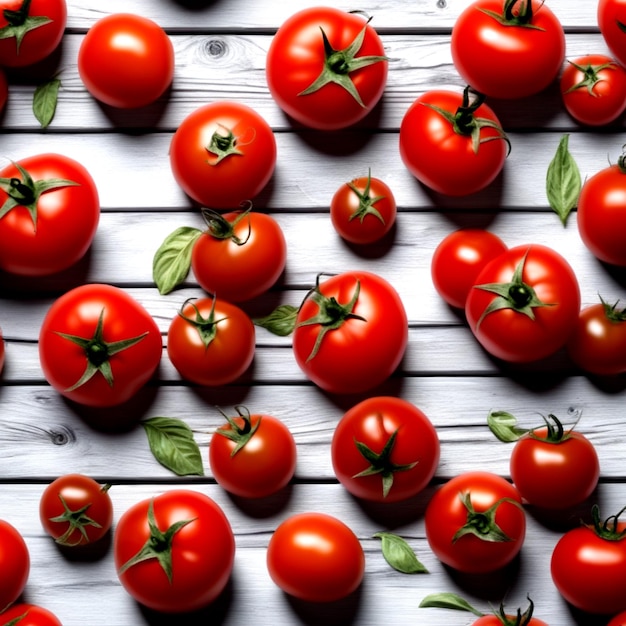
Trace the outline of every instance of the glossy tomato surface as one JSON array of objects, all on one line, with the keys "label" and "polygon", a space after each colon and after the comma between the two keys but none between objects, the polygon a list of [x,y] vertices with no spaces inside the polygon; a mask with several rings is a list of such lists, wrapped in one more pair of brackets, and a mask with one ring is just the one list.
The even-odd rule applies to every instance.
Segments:
[{"label": "glossy tomato surface", "polygon": [[626,22],[626,0],[599,0],[597,4],[597,20],[600,31],[607,45],[613,56],[624,66],[626,66],[626,33],[622,27]]},{"label": "glossy tomato surface", "polygon": [[[475,620],[472,626],[502,626],[503,623],[500,617],[495,615],[486,615]],[[522,622],[525,626],[548,626],[548,623],[540,619],[531,616],[530,620]],[[517,615],[507,615],[507,618],[511,620],[511,624],[516,624]]]},{"label": "glossy tomato surface", "polygon": [[81,79],[92,96],[105,104],[118,108],[139,108],[153,103],[167,90],[173,79],[175,62],[173,46],[168,36],[158,24],[145,17],[128,13],[115,13],[101,18],[89,29],[82,42],[78,55],[78,68]]},{"label": "glossy tomato surface", "polygon": [[12,524],[0,518],[0,579],[2,583],[0,587],[0,612],[17,600],[25,588],[30,572],[30,556],[28,548],[22,535]]},{"label": "glossy tomato surface", "polygon": [[52,274],[66,269],[76,263],[86,254],[96,234],[100,216],[99,194],[95,182],[85,167],[70,157],[54,153],[44,153],[22,159],[16,162],[26,173],[19,170],[15,163],[0,170],[0,251],[0,268],[14,274],[26,276],[40,276]]},{"label": "glossy tomato surface", "polygon": [[610,622],[608,622],[607,626],[626,626],[626,611],[621,612],[612,618]]},{"label": "glossy tomato surface", "polygon": [[0,626],[62,626],[61,621],[49,610],[43,607],[27,603],[19,603],[12,606],[6,611],[0,614]]},{"label": "glossy tomato surface", "polygon": [[267,550],[267,565],[271,578],[285,593],[308,602],[330,602],[342,599],[357,589],[361,583],[365,568],[365,556],[358,538],[348,526],[338,519],[326,514],[313,512],[292,515],[279,525],[270,539]]}]

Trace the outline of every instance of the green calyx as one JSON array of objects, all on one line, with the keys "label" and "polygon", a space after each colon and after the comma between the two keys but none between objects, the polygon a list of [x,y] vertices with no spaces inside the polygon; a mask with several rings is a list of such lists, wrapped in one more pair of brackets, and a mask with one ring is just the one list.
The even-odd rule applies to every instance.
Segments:
[{"label": "green calyx", "polygon": [[18,54],[23,38],[28,32],[40,27],[53,21],[45,16],[29,16],[31,0],[24,0],[20,8],[17,10],[3,9],[3,18],[7,21],[7,25],[0,29],[0,39],[6,39],[15,38],[16,42],[16,50]]},{"label": "green calyx", "polygon": [[608,62],[603,64],[597,65],[588,64],[583,66],[571,61],[568,62],[583,74],[583,79],[579,82],[569,88],[565,93],[569,93],[581,89],[586,89],[589,94],[594,97],[599,97],[594,91],[594,88],[597,83],[603,80],[599,75],[599,72],[606,69],[612,70],[617,68],[616,62]]},{"label": "green calyx", "polygon": [[[212,306],[209,314],[205,319],[193,302],[194,298],[189,298],[184,302],[178,315],[190,324],[195,327],[206,350],[217,335],[217,324],[228,318],[215,319],[215,309],[216,301],[213,297]],[[187,316],[182,312],[188,303],[193,307],[195,314],[193,318]]]},{"label": "green calyx", "polygon": [[618,309],[619,300],[613,304],[609,304],[600,297],[601,302],[603,306],[604,312],[606,316],[611,322],[618,323],[626,322],[626,308]]},{"label": "green calyx", "polygon": [[458,494],[467,510],[467,516],[466,523],[455,534],[452,539],[453,543],[457,541],[462,537],[466,535],[472,535],[484,541],[493,542],[508,542],[513,540],[497,525],[495,519],[496,513],[500,505],[506,502],[514,505],[520,507],[518,502],[509,498],[503,498],[499,500],[486,510],[481,512],[475,510],[471,501],[471,496],[470,492]]},{"label": "green calyx", "polygon": [[358,219],[362,223],[367,215],[373,215],[385,225],[384,219],[378,210],[374,206],[375,203],[385,198],[385,196],[377,196],[373,198],[370,196],[371,176],[371,168],[368,172],[367,184],[362,192],[351,182],[346,183],[351,190],[355,193],[359,200],[359,206],[357,210],[349,216],[349,220]]},{"label": "green calyx", "polygon": [[504,26],[531,28],[544,31],[544,29],[531,23],[533,18],[532,0],[505,0],[502,13],[498,13],[487,9],[479,8],[477,9],[492,17],[500,24]]},{"label": "green calyx", "polygon": [[100,313],[93,337],[85,338],[60,332],[56,332],[58,335],[76,344],[84,350],[87,361],[86,367],[82,375],[76,383],[64,391],[69,392],[75,390],[90,380],[96,373],[100,372],[110,386],[113,387],[114,381],[110,361],[110,357],[131,347],[139,342],[147,335],[148,331],[138,336],[131,338],[114,342],[105,342],[103,335],[103,329],[104,307]]},{"label": "green calyx", "polygon": [[626,538],[626,528],[620,531],[618,526],[619,522],[619,517],[626,511],[626,507],[622,508],[617,514],[610,516],[605,520],[601,520],[598,505],[594,504],[591,510],[592,518],[592,524],[585,525],[599,537],[607,541],[620,541]]},{"label": "green calyx", "polygon": [[261,424],[261,416],[253,427],[252,425],[250,412],[244,405],[238,405],[234,407],[238,414],[238,418],[231,418],[220,409],[218,409],[226,419],[230,427],[224,427],[216,429],[216,433],[229,439],[237,444],[231,453],[231,457],[235,456],[251,439]]},{"label": "green calyx", "polygon": [[209,144],[204,148],[210,153],[215,155],[216,159],[212,161],[207,161],[210,165],[214,166],[219,164],[223,160],[229,156],[234,155],[243,155],[238,146],[238,141],[232,130],[227,128],[222,125],[219,125],[224,132],[215,131],[212,136]]},{"label": "green calyx", "polygon": [[531,623],[534,610],[534,603],[528,595],[527,597],[529,605],[525,612],[522,613],[520,608],[517,609],[517,613],[514,617],[510,617],[505,613],[504,604],[501,603],[498,611],[494,611],[494,614],[502,624],[504,626],[526,626]]},{"label": "green calyx", "polygon": [[618,157],[617,164],[622,174],[626,174],[626,144],[622,146],[622,154]]},{"label": "green calyx", "polygon": [[13,209],[17,207],[23,207],[27,209],[33,222],[33,229],[35,233],[37,229],[37,204],[41,195],[46,192],[65,187],[72,186],[77,186],[80,184],[73,181],[64,179],[51,179],[34,181],[26,169],[17,163],[14,163],[22,178],[15,177],[11,178],[0,178],[0,188],[9,196],[0,209],[0,220]]},{"label": "green calyx", "polygon": [[372,18],[369,18],[363,28],[348,47],[342,50],[335,50],[330,43],[324,30],[320,27],[323,41],[325,56],[323,70],[311,85],[297,95],[302,96],[309,95],[319,90],[329,83],[335,83],[347,91],[361,107],[366,108],[350,76],[352,72],[379,62],[387,61],[387,57],[383,56],[370,55],[358,57],[356,56],[362,46],[365,37],[367,25]]},{"label": "green calyx", "polygon": [[[213,238],[221,240],[229,240],[239,246],[246,244],[251,234],[250,216],[251,205],[237,216],[231,223],[221,214],[216,211],[206,208],[202,208],[202,216],[208,228],[206,233]],[[244,219],[248,219],[248,229],[246,237],[243,239],[236,235],[235,230],[238,224]]]}]

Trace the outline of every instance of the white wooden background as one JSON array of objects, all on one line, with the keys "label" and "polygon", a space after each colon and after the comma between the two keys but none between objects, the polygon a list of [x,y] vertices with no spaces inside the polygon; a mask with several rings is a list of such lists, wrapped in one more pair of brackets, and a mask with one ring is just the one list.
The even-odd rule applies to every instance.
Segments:
[{"label": "white wooden background", "polygon": [[[204,491],[222,505],[236,532],[237,550],[232,582],[217,603],[189,624],[470,624],[471,615],[416,607],[428,592],[456,590],[484,610],[504,597],[508,607],[526,606],[527,593],[536,601],[536,615],[553,626],[606,623],[567,608],[549,579],[549,556],[562,531],[587,515],[592,501],[567,514],[563,524],[548,523],[528,510],[528,539],[510,577],[460,579],[441,566],[425,543],[423,511],[435,485],[467,469],[486,469],[508,477],[509,447],[496,441],[485,425],[489,409],[511,410],[527,426],[536,425],[539,412],[566,416],[569,407],[584,411],[580,427],[599,449],[602,481],[592,499],[608,517],[626,505],[626,474],[624,470],[624,380],[605,384],[581,374],[562,353],[534,366],[505,367],[488,357],[476,344],[462,317],[440,301],[430,281],[430,259],[435,246],[450,231],[461,226],[489,227],[509,244],[546,243],[565,255],[578,274],[584,305],[596,302],[598,293],[608,300],[626,299],[625,273],[609,270],[590,255],[580,241],[573,214],[565,228],[549,208],[544,190],[546,169],[563,134],[570,133],[570,149],[585,178],[616,160],[626,139],[623,118],[609,130],[591,132],[576,125],[563,110],[556,85],[525,102],[490,102],[509,134],[513,148],[502,176],[487,190],[470,199],[449,199],[427,192],[405,170],[398,153],[398,128],[405,111],[417,96],[431,88],[463,89],[449,52],[450,28],[468,1],[439,0],[336,2],[337,8],[366,10],[382,37],[389,60],[388,88],[377,111],[355,129],[329,136],[292,126],[268,95],[263,64],[273,32],[292,12],[318,3],[307,0],[245,2],[241,0],[68,0],[68,27],[61,49],[47,72],[61,71],[62,86],[56,117],[47,131],[40,130],[30,110],[36,76],[12,80],[9,103],[0,123],[0,155],[5,162],[45,151],[58,151],[81,161],[93,175],[101,195],[102,219],[91,252],[79,266],[59,277],[34,281],[0,275],[0,324],[5,334],[7,357],[0,388],[0,515],[24,533],[33,563],[24,599],[50,608],[66,626],[125,626],[179,623],[141,609],[118,584],[109,545],[95,561],[74,560],[62,554],[42,531],[36,509],[45,484],[65,472],[81,472],[111,483],[116,519],[134,502],[181,484]],[[256,204],[278,219],[288,239],[288,264],[283,280],[272,292],[247,308],[253,316],[267,312],[280,302],[298,304],[318,273],[364,268],[386,277],[401,293],[410,319],[410,344],[400,372],[378,392],[399,395],[417,404],[437,426],[442,446],[441,461],[433,486],[415,500],[388,508],[356,502],[333,477],[329,448],[334,426],[355,398],[333,399],[307,383],[295,364],[288,341],[259,330],[254,368],[241,383],[216,391],[184,385],[165,355],[155,384],[144,390],[136,401],[137,419],[162,415],[183,418],[193,429],[205,462],[205,478],[178,479],[153,460],[141,426],[124,433],[102,432],[89,414],[67,403],[46,384],[37,359],[37,332],[46,310],[60,293],[82,282],[109,282],[126,288],[148,308],[164,333],[184,298],[202,295],[191,275],[182,289],[160,297],[151,279],[152,256],[165,235],[180,225],[202,226],[200,216],[172,179],[167,154],[172,133],[187,114],[208,101],[230,98],[248,104],[262,114],[276,131],[279,158],[274,178]],[[136,12],[158,21],[173,39],[177,68],[171,94],[141,112],[116,111],[99,105],[84,90],[76,68],[77,49],[87,29],[105,13]],[[303,605],[286,597],[271,581],[265,567],[265,550],[274,527],[290,513],[314,509],[337,515],[355,530],[367,554],[366,575],[359,593],[332,607]],[[259,504],[235,500],[222,492],[210,475],[206,454],[212,432],[223,420],[214,405],[230,408],[238,402],[284,419],[296,438],[299,456],[294,482],[284,495]],[[363,253],[345,245],[334,232],[327,212],[336,187],[369,169],[392,187],[400,210],[392,244]],[[547,0],[566,28],[567,57],[608,51],[596,26],[596,1]],[[372,534],[386,528],[407,539],[431,574],[408,577],[389,569]]]}]

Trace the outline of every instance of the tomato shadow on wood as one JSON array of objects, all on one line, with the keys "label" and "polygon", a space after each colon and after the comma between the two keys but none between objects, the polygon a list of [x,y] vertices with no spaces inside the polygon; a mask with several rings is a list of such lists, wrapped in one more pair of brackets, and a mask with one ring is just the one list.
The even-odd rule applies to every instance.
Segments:
[{"label": "tomato shadow on wood", "polygon": [[99,540],[92,543],[81,546],[65,546],[58,543],[51,539],[60,554],[68,561],[74,563],[84,562],[85,563],[96,562],[104,559],[110,551],[112,543],[112,532],[110,528],[106,534],[102,536]]},{"label": "tomato shadow on wood", "polygon": [[[52,79],[57,76],[62,68],[62,60],[64,57],[64,39],[62,38],[58,46],[49,56],[38,62],[24,67],[4,68],[9,84],[32,85],[42,84]],[[58,77],[62,79],[62,75]]]},{"label": "tomato shadow on wood", "polygon": [[348,626],[357,621],[361,604],[361,597],[366,592],[363,588],[366,584],[364,580],[358,588],[346,597],[336,601],[317,603],[304,601],[285,593],[283,594],[291,608],[297,616],[300,623],[310,626],[317,626],[321,624],[325,626]]},{"label": "tomato shadow on wood", "polygon": [[368,244],[355,244],[348,241],[337,235],[337,237],[344,248],[352,253],[356,256],[362,259],[371,260],[382,258],[387,255],[394,245],[397,233],[397,222],[394,222],[391,228],[382,238],[375,242]]},{"label": "tomato shadow on wood", "polygon": [[293,485],[290,483],[276,493],[265,497],[257,498],[245,498],[226,492],[227,495],[236,507],[249,518],[258,519],[264,519],[274,517],[282,511],[286,510],[290,503],[293,491]]}]

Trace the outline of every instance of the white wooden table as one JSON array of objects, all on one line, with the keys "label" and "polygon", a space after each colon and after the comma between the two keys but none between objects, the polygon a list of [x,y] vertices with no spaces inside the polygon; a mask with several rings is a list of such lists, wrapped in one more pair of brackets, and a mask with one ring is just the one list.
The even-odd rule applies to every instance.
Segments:
[{"label": "white wooden table", "polygon": [[[68,0],[68,25],[58,63],[63,84],[55,119],[46,132],[40,130],[30,110],[34,83],[13,84],[0,131],[1,158],[15,160],[44,151],[59,151],[82,162],[94,176],[101,198],[103,217],[90,254],[75,270],[51,279],[26,281],[0,274],[0,324],[6,337],[7,361],[0,383],[0,515],[24,534],[33,563],[24,599],[54,610],[65,626],[125,626],[179,623],[142,610],[118,584],[110,548],[96,561],[75,561],[64,556],[40,528],[37,503],[46,484],[64,472],[81,472],[111,483],[116,519],[134,502],[181,484],[205,492],[223,507],[236,533],[237,549],[232,582],[217,603],[191,624],[469,624],[472,616],[451,611],[418,609],[421,598],[434,591],[457,591],[483,609],[505,597],[508,608],[525,607],[527,593],[535,600],[536,615],[553,626],[603,623],[568,609],[548,576],[550,553],[562,530],[528,514],[528,534],[515,576],[499,580],[459,579],[444,568],[427,548],[422,511],[436,485],[463,471],[482,468],[508,477],[509,447],[496,441],[485,424],[489,409],[510,410],[528,425],[536,425],[537,413],[565,414],[570,406],[584,411],[580,427],[600,451],[602,478],[594,500],[608,516],[626,505],[624,381],[604,387],[576,370],[563,353],[534,366],[504,368],[482,352],[464,323],[437,295],[430,280],[430,258],[441,238],[459,226],[489,227],[509,244],[545,243],[566,255],[579,277],[584,305],[596,302],[599,291],[608,301],[626,300],[626,274],[608,271],[582,246],[573,214],[565,229],[549,207],[544,190],[546,169],[563,134],[570,133],[570,148],[585,178],[616,159],[626,138],[622,119],[610,132],[591,132],[575,125],[562,108],[556,86],[525,102],[492,103],[513,143],[503,176],[472,200],[439,198],[418,185],[401,163],[397,148],[399,123],[412,100],[429,88],[464,88],[451,63],[448,35],[466,0],[368,1],[357,7],[343,0],[334,5],[371,13],[390,57],[388,86],[377,115],[339,138],[293,128],[271,98],[265,85],[265,56],[274,30],[294,11],[318,3],[307,0],[276,2],[153,0]],[[410,319],[410,344],[400,372],[380,391],[404,397],[419,406],[437,426],[442,446],[440,466],[432,486],[416,500],[389,509],[357,503],[335,480],[328,450],[335,425],[350,401],[331,398],[306,381],[294,362],[289,339],[277,339],[259,328],[254,373],[240,383],[220,390],[200,390],[182,382],[164,353],[156,384],[140,396],[138,419],[159,416],[179,417],[189,423],[202,450],[206,477],[178,479],[152,458],[142,427],[123,433],[101,433],[45,383],[37,357],[38,328],[47,309],[60,293],[82,282],[107,282],[126,288],[148,308],[164,334],[184,298],[203,295],[192,277],[175,293],[160,297],[151,279],[152,255],[165,236],[179,225],[202,226],[200,215],[173,180],[167,156],[170,137],[183,118],[203,103],[229,97],[254,107],[276,131],[278,162],[273,181],[257,202],[283,226],[289,245],[287,269],[280,284],[248,310],[255,316],[282,302],[298,304],[318,273],[360,268],[380,273],[398,289]],[[174,43],[177,64],[172,92],[167,99],[139,113],[105,110],[87,94],[78,76],[75,56],[85,31],[103,14],[123,11],[140,13],[162,24]],[[324,511],[340,517],[354,529],[366,552],[366,575],[360,592],[338,606],[305,606],[286,597],[268,578],[264,553],[274,527],[291,513],[308,510]],[[293,430],[299,453],[296,476],[286,496],[257,504],[234,501],[211,478],[206,454],[212,432],[223,420],[214,405],[230,408],[237,403],[278,416]],[[393,189],[399,208],[395,239],[389,248],[364,255],[343,244],[331,227],[327,204],[338,185],[365,173],[369,167]],[[596,27],[596,2],[548,1],[566,29],[568,57],[608,51]],[[431,574],[407,577],[389,569],[372,534],[387,529],[407,539]],[[568,516],[570,526],[589,513],[590,501]]]}]

